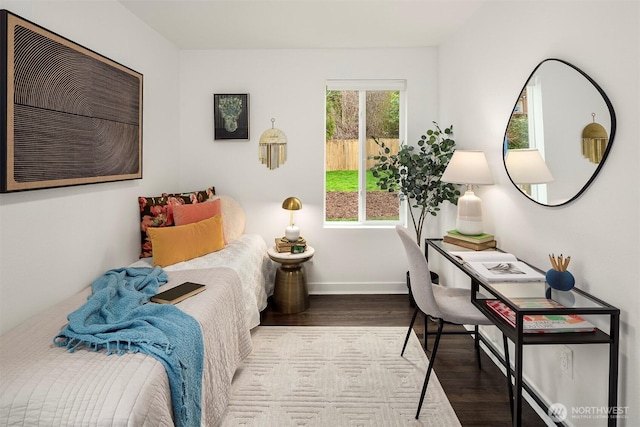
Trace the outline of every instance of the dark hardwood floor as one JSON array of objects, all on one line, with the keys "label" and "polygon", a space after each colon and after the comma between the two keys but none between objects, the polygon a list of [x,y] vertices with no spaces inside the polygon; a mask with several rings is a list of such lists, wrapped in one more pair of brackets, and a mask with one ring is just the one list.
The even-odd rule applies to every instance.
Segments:
[{"label": "dark hardwood floor", "polygon": [[[506,378],[485,353],[481,352],[482,369],[478,369],[471,335],[443,335],[435,361],[434,370],[458,417],[463,426],[507,426],[511,425]],[[310,295],[311,306],[307,311],[296,314],[280,314],[273,310],[271,304],[262,314],[262,325],[271,326],[403,326],[408,328],[414,309],[411,305],[407,295]],[[544,426],[546,425],[525,401],[523,408],[522,426]],[[422,344],[424,333],[424,318],[420,315],[414,324],[414,329]],[[430,355],[434,337],[430,334],[426,354]],[[429,320],[429,332],[437,330],[437,325]],[[453,328],[457,326],[447,325],[444,330]]]}]

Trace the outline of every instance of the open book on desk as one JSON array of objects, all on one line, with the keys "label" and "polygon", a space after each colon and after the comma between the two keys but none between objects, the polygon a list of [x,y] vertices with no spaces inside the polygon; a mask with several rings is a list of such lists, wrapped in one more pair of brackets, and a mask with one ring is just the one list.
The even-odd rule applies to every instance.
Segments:
[{"label": "open book on desk", "polygon": [[449,253],[464,264],[469,266],[480,276],[488,281],[495,282],[526,281],[545,281],[545,276],[525,263],[517,259],[513,254],[496,251],[450,251]]}]

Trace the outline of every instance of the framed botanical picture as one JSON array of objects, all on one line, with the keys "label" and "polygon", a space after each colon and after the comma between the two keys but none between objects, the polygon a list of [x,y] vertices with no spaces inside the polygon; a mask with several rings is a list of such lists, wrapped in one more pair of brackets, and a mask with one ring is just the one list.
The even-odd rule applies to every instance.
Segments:
[{"label": "framed botanical picture", "polygon": [[142,178],[142,115],[143,75],[74,42],[7,11],[0,9],[0,31],[2,38],[0,45],[0,84],[3,88],[0,102],[0,193],[30,190]]},{"label": "framed botanical picture", "polygon": [[214,94],[214,140],[230,140],[232,139],[249,140],[249,94]]}]

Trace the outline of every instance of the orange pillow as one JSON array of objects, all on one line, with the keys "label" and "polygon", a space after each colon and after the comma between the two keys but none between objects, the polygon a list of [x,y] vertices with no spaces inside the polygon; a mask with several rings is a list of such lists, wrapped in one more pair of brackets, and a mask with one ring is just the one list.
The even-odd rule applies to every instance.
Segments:
[{"label": "orange pillow", "polygon": [[225,248],[222,227],[222,218],[220,214],[205,220],[185,225],[170,227],[150,227],[146,230],[151,239],[153,250],[153,265],[164,267],[211,253]]},{"label": "orange pillow", "polygon": [[[175,225],[179,226],[198,222],[212,217],[216,215],[222,215],[221,200],[216,198],[215,200],[202,203],[192,204],[177,205],[173,207],[173,216]],[[223,236],[225,245],[228,243],[223,231]]]},{"label": "orange pillow", "polygon": [[215,199],[215,200],[202,203],[177,205],[173,207],[173,216],[175,225],[179,226],[201,221],[222,213],[221,208],[220,199]]}]

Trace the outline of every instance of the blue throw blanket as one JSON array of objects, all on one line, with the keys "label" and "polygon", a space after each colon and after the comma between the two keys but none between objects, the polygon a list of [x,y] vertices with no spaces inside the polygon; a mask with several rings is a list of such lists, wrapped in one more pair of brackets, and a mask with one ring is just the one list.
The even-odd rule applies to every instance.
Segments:
[{"label": "blue throw blanket", "polygon": [[156,294],[160,285],[169,281],[166,273],[160,268],[131,268],[110,269],[92,284],[93,293],[80,308],[68,315],[68,323],[53,340],[57,346],[66,346],[71,353],[82,344],[95,350],[106,349],[108,354],[130,352],[140,352],[151,355],[163,363],[168,375],[171,391],[175,426],[199,426],[201,418],[201,397],[204,348],[201,329],[197,321],[173,305],[147,303],[152,296]]}]

